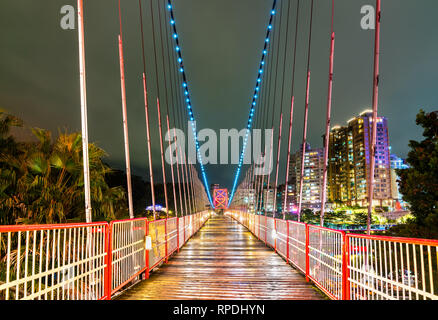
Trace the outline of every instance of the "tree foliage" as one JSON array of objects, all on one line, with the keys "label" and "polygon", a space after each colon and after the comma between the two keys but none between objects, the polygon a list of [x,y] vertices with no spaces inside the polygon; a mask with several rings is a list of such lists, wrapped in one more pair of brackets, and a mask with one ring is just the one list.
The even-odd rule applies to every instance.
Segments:
[{"label": "tree foliage", "polygon": [[[83,221],[85,216],[84,203],[84,185],[81,135],[77,133],[60,133],[55,140],[49,131],[37,128],[32,129],[33,135],[37,138],[37,142],[18,143],[10,134],[10,127],[15,126],[23,126],[22,120],[0,111],[0,224],[30,223],[58,223],[74,219]],[[114,219],[118,213],[126,211],[125,193],[122,187],[109,187],[105,178],[112,170],[102,162],[105,152],[93,144],[89,144],[89,152],[92,208],[94,218]]]},{"label": "tree foliage", "polygon": [[408,235],[412,236],[432,238],[438,238],[438,112],[426,114],[422,109],[416,119],[416,123],[423,128],[423,135],[424,139],[421,141],[410,141],[409,145],[410,149],[407,159],[410,169],[398,170],[400,190],[404,200],[410,204],[412,214],[415,218],[403,228],[398,228],[399,232],[408,231]]}]

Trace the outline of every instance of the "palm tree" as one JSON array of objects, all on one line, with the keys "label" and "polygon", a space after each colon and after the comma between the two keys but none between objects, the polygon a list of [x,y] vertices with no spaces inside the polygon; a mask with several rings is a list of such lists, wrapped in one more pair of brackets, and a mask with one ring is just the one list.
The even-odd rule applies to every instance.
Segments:
[{"label": "palm tree", "polygon": [[[10,137],[6,137],[9,132],[9,127],[14,124],[9,115],[0,114],[2,116],[0,129],[2,133],[0,155],[0,214],[2,223],[57,223],[69,220],[84,221],[84,197],[81,137],[79,133],[59,133],[58,137],[53,141],[51,133],[45,129],[33,128],[32,132],[39,142],[18,144]],[[111,172],[110,168],[102,162],[105,152],[94,144],[90,144],[89,149],[91,184],[91,192],[93,211],[93,217],[101,219],[114,219],[118,213],[126,212],[125,193],[122,187],[109,187],[105,180],[105,176]]]}]

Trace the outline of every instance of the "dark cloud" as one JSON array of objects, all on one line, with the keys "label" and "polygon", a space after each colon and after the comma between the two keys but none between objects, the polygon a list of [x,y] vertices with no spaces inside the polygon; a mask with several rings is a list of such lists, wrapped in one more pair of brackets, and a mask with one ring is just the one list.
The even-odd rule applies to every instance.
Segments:
[{"label": "dark cloud", "polygon": [[[246,122],[271,1],[263,0],[174,0],[174,6],[187,73],[190,82],[193,104],[199,128],[243,128]],[[59,27],[61,6],[68,4],[76,6],[76,1],[3,0],[0,4],[0,106],[23,118],[29,125],[47,128],[56,132],[60,127],[80,131],[80,120],[77,31],[64,31]],[[420,107],[428,111],[437,109],[438,64],[436,59],[438,26],[435,17],[438,6],[436,0],[383,0],[381,67],[380,114],[389,117],[390,141],[394,152],[402,156],[406,156],[408,140],[418,138],[421,132],[415,125],[415,116]],[[87,74],[90,141],[95,141],[108,152],[110,163],[123,169],[124,159],[117,39],[118,31],[117,0],[93,0],[85,1]],[[335,78],[333,102],[333,124],[341,124],[371,105],[373,46],[373,32],[360,29],[360,8],[366,4],[374,4],[372,0],[336,0],[336,15]],[[128,102],[128,115],[132,162],[134,173],[146,176],[147,166],[146,135],[141,77],[142,67],[138,9],[138,1],[124,0],[122,3]],[[314,32],[311,67],[312,71],[309,139],[312,146],[321,146],[327,90],[328,54],[330,19],[330,1],[316,1]],[[293,136],[293,149],[297,150],[302,134],[302,123],[304,102],[306,49],[310,1],[302,1],[296,88],[296,109]],[[153,149],[155,168],[159,177],[159,150],[155,104],[156,91],[149,4],[149,0],[144,1],[146,54],[154,145]],[[206,166],[211,181],[231,186],[235,166]],[[290,47],[288,62],[284,68],[287,72],[283,108],[288,109],[290,101],[291,57],[292,51]],[[293,36],[294,25],[292,21],[289,35]],[[293,8],[290,13],[293,22],[295,12]]]}]

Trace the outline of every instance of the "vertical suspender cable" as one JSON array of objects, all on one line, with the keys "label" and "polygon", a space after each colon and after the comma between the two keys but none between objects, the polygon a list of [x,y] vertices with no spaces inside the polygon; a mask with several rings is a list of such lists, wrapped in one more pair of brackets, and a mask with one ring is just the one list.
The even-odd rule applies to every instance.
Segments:
[{"label": "vertical suspender cable", "polygon": [[251,106],[249,117],[247,124],[247,131],[245,136],[242,150],[240,156],[240,160],[235,175],[232,189],[228,203],[228,206],[230,206],[233,200],[235,193],[241,170],[243,164],[247,141],[253,124],[253,119],[257,104],[258,95],[258,91],[260,88],[263,72],[264,66],[266,59],[268,51],[267,50],[270,40],[270,35],[272,27],[272,22],[274,17],[276,13],[275,7],[276,7],[277,0],[274,0],[272,8],[266,35],[260,67],[257,79],[257,81],[252,101]]},{"label": "vertical suspender cable", "polygon": [[[165,199],[166,210],[168,211],[168,202],[167,191],[166,178],[164,158],[163,142],[162,138],[161,115],[160,106],[159,102],[160,96],[160,90],[158,70],[158,63],[156,43],[155,30],[154,14],[153,7],[153,0],[150,1],[151,19],[153,40],[155,67],[156,82],[157,90],[157,106],[159,126],[160,145],[161,161],[162,172],[163,184]],[[154,214],[154,221],[156,217]]]},{"label": "vertical suspender cable", "polygon": [[[166,113],[166,120],[168,133],[170,129],[169,118],[169,100],[168,95],[169,93],[167,85],[167,72],[164,51],[165,53],[164,47],[163,34],[162,21],[160,4],[160,0],[157,0],[157,4],[159,19],[159,25],[160,39],[162,55],[163,72],[164,78],[165,99],[167,115]],[[174,173],[173,166],[173,162],[170,163],[171,169],[171,176],[173,193],[174,205],[176,211],[176,198]],[[169,213],[169,208],[167,208],[167,217],[169,216],[168,211]],[[169,150],[171,145],[170,140],[169,141]],[[165,194],[167,195],[167,185]],[[168,200],[166,200],[167,204],[168,206]],[[170,69],[170,64],[169,67]]]},{"label": "vertical suspender cable", "polygon": [[[209,188],[208,181],[204,166],[202,162],[202,158],[199,149],[200,149],[195,126],[194,122],[194,118],[189,89],[189,85],[188,85],[182,57],[181,48],[179,45],[178,35],[174,18],[171,0],[168,0],[168,8],[170,12],[171,19],[170,23],[172,24],[173,32],[173,38],[175,39],[176,49],[178,56],[178,61],[183,82],[184,92],[185,96],[186,96],[185,100],[187,104],[187,111],[189,115],[189,119],[191,120],[192,129],[194,136],[194,140],[197,153],[200,160],[200,166],[206,192],[210,203],[212,207],[214,207]],[[186,176],[188,179],[187,168],[185,165],[185,169]],[[188,199],[190,202],[190,197]]]},{"label": "vertical suspender cable", "polygon": [[376,0],[376,14],[375,37],[374,60],[373,92],[373,106],[372,129],[370,160],[371,164],[370,166],[369,177],[368,213],[367,220],[367,233],[370,234],[371,232],[372,213],[374,193],[374,185],[375,165],[376,147],[377,131],[378,109],[379,87],[379,78],[380,56],[380,44],[381,10],[381,0]]},{"label": "vertical suspender cable", "polygon": [[[176,72],[176,64],[174,69],[172,68],[172,64],[170,56],[170,52],[172,52],[172,59],[174,59],[174,55],[173,50],[171,50],[170,38],[169,36],[171,33],[166,22],[167,45],[168,48],[167,53],[168,62],[169,66],[171,82],[172,101],[173,123],[173,128],[174,136],[177,140],[176,130],[178,118],[175,107],[178,105],[178,93],[173,90],[177,90],[178,83]],[[181,216],[185,215],[184,214],[183,205],[183,195],[181,182],[180,167],[182,168],[182,164],[180,160],[180,152],[178,145],[179,142],[176,140],[176,147],[175,151],[176,157],[176,162],[175,164],[177,173],[178,189]],[[173,84],[175,83],[175,89]],[[170,11],[169,14],[170,17]]]},{"label": "vertical suspender cable", "polygon": [[[269,157],[269,172],[267,182],[267,187],[265,205],[265,215],[267,215],[267,202],[270,190],[270,181],[272,168],[273,154],[273,150],[274,128],[274,123],[276,107],[277,82],[278,78],[278,71],[280,51],[281,35],[282,20],[283,12],[283,0],[281,4],[279,23],[279,29],[278,31],[276,61],[275,74],[273,100],[273,108],[271,124],[272,133],[271,137]],[[280,111],[280,122],[282,122],[282,115]],[[273,205],[275,207],[275,196],[274,194]]]},{"label": "vertical suspender cable", "polygon": [[296,19],[295,37],[294,46],[294,53],[292,73],[291,97],[290,118],[289,126],[288,145],[287,161],[285,181],[285,196],[283,202],[283,219],[285,219],[285,213],[287,209],[288,187],[290,168],[291,146],[292,131],[293,119],[294,107],[294,103],[295,97],[294,99],[295,78],[296,62],[297,44],[298,30],[299,24],[299,20],[300,0],[297,0]]},{"label": "vertical suspender cable", "polygon": [[[274,65],[274,53],[273,53],[267,57],[269,65],[269,76],[266,76],[266,80],[264,101],[264,105],[261,116],[260,121],[260,128],[262,131],[267,128],[268,120],[268,114],[270,102],[272,82],[272,77]],[[262,214],[263,205],[264,175],[265,174],[261,174],[257,176],[257,180],[255,192],[256,198],[256,203],[257,207],[256,211],[258,214],[260,209],[260,213]],[[273,41],[269,43],[269,48],[272,48],[273,51],[275,47],[275,37],[277,33],[277,29],[274,25],[273,37],[272,35]],[[263,152],[264,161],[266,161],[266,152]],[[271,23],[276,24],[276,20],[272,18]],[[262,134],[263,141],[267,138]],[[276,2],[274,2],[273,7],[276,7]]]},{"label": "vertical suspender cable", "polygon": [[79,54],[80,91],[81,97],[81,119],[82,135],[83,165],[84,183],[85,205],[85,212],[86,222],[88,223],[92,222],[92,209],[91,204],[90,181],[88,146],[88,131],[87,108],[86,76],[85,61],[85,53],[84,30],[83,0],[78,0],[78,32]]},{"label": "vertical suspender cable", "polygon": [[119,50],[120,73],[121,79],[122,110],[123,118],[124,139],[125,149],[126,174],[127,178],[128,199],[129,211],[129,216],[131,219],[134,218],[133,205],[132,195],[131,172],[130,162],[129,145],[129,138],[127,118],[126,94],[125,77],[124,64],[122,32],[122,22],[121,15],[120,0],[118,2],[119,9],[119,13],[120,33],[118,38]]},{"label": "vertical suspender cable", "polygon": [[154,219],[156,214],[155,211],[155,207],[156,203],[155,198],[155,194],[154,179],[152,162],[151,145],[150,128],[149,113],[147,93],[146,70],[145,52],[144,45],[143,17],[142,13],[142,9],[141,0],[139,0],[139,12],[140,16],[141,36],[142,51],[143,69],[143,85],[144,93],[145,111],[146,123],[147,139],[148,159],[149,173],[151,193]]},{"label": "vertical suspender cable", "polygon": [[[188,156],[187,156],[184,151],[182,154],[183,158],[183,176],[185,180],[184,187],[186,191],[186,195],[188,212],[190,213],[191,211],[191,204],[188,175],[187,169],[188,161]],[[181,122],[183,126],[183,128],[185,127],[183,119],[184,119],[184,113],[183,108],[179,108],[179,113],[181,118]],[[189,128],[187,125],[187,136],[188,138]]]},{"label": "vertical suspender cable", "polygon": [[308,114],[309,108],[310,86],[310,68],[311,48],[312,32],[313,18],[314,0],[312,0],[311,5],[309,39],[308,50],[307,73],[307,82],[306,89],[305,108],[304,119],[303,138],[301,156],[301,164],[300,187],[299,195],[298,216],[298,222],[301,218],[302,200],[303,187],[304,179],[304,170],[306,150],[307,138],[307,134]]},{"label": "vertical suspender cable", "polygon": [[[184,201],[184,207],[185,211],[183,212],[187,215],[188,214],[187,197],[184,170],[185,160],[185,150],[178,147],[178,153],[180,166],[180,170],[182,183],[181,187]],[[183,121],[181,117],[180,109],[184,106],[182,106],[182,98],[180,90],[176,89],[176,100],[177,102],[174,107],[174,116],[180,127],[184,131]],[[175,79],[177,89],[181,85],[179,77],[177,75],[178,70],[177,70],[179,66],[175,65],[176,71]],[[175,54],[172,49],[173,54],[173,58],[175,58]]]},{"label": "vertical suspender cable", "polygon": [[335,42],[334,21],[334,0],[332,0],[332,7],[331,30],[330,55],[329,64],[329,82],[328,87],[327,106],[326,123],[326,127],[324,139],[324,158],[323,181],[321,191],[321,205],[320,224],[323,228],[324,224],[325,207],[327,196],[327,182],[328,164],[330,132],[331,119],[332,97],[333,82],[334,64],[334,46]]},{"label": "vertical suspender cable", "polygon": [[[285,43],[284,52],[283,69],[283,73],[281,93],[280,98],[281,96],[281,103],[280,101],[281,110],[279,124],[279,132],[277,150],[277,155],[276,170],[274,190],[274,196],[273,217],[275,218],[277,202],[278,179],[279,171],[279,167],[281,151],[281,141],[283,121],[283,109],[284,93],[285,73],[287,57],[288,39],[289,26],[290,14],[290,1],[288,2],[287,19],[286,28]],[[283,218],[284,220],[284,215]]]}]

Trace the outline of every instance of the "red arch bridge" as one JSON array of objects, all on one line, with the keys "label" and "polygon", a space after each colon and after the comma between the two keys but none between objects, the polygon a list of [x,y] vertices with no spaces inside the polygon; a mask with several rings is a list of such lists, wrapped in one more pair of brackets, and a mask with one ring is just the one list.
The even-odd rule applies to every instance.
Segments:
[{"label": "red arch bridge", "polygon": [[152,221],[145,219],[124,220],[105,223],[15,226],[0,226],[0,243],[5,254],[1,258],[2,270],[0,286],[0,299],[55,299],[231,299],[257,298],[266,299],[310,299],[363,300],[386,299],[392,300],[423,299],[438,299],[437,288],[438,241],[348,234],[337,230],[237,211],[230,211],[222,215],[207,211],[183,217]]}]

